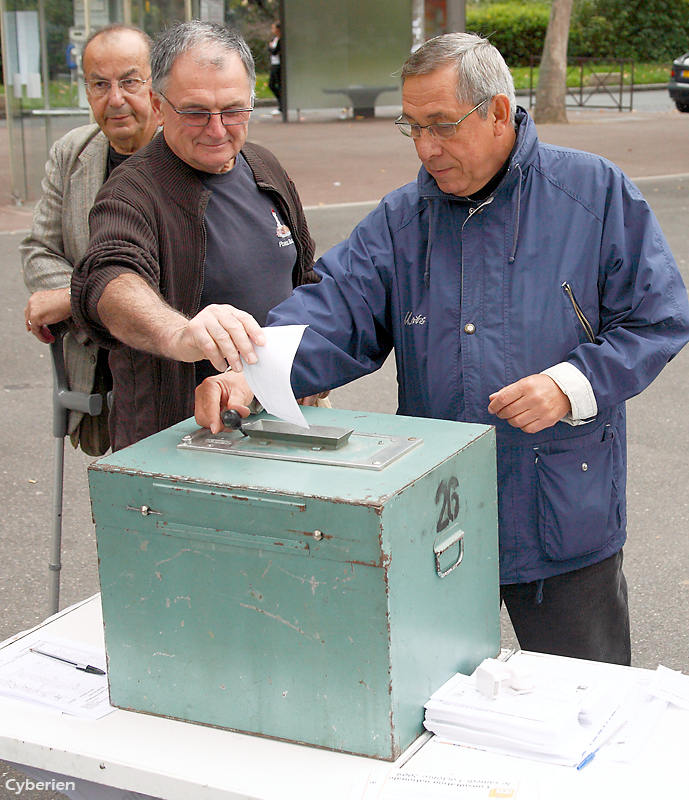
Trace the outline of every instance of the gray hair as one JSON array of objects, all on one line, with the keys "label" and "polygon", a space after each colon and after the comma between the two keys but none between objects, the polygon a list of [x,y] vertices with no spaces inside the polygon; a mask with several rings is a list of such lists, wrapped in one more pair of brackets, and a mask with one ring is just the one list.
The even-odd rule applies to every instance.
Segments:
[{"label": "gray hair", "polygon": [[[451,64],[455,66],[457,78],[457,98],[460,103],[474,106],[499,94],[504,94],[508,97],[510,105],[510,121],[514,122],[516,103],[513,78],[500,52],[488,40],[474,34],[466,33],[449,33],[428,40],[408,58],[402,68],[401,75],[402,83],[409,78],[427,74]],[[485,119],[488,114],[489,108],[487,103],[475,112]]]},{"label": "gray hair", "polygon": [[[251,97],[253,102],[256,78],[254,61],[250,50],[242,37],[238,32],[215,23],[192,20],[184,23],[179,23],[164,30],[156,37],[151,54],[152,89],[156,92],[165,91],[170,71],[179,57],[191,51],[196,51],[194,55],[199,64],[220,68],[225,64],[225,54],[234,52],[238,54],[246,71],[251,90]],[[225,52],[219,55],[218,50]]]}]

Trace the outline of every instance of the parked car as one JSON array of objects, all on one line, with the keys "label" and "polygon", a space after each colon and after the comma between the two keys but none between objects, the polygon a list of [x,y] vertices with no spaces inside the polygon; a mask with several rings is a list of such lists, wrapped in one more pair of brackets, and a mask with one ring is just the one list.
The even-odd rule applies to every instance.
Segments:
[{"label": "parked car", "polygon": [[689,113],[689,52],[676,59],[673,63],[671,76],[668,88],[671,99],[675,102],[677,109],[681,112],[685,112]]}]

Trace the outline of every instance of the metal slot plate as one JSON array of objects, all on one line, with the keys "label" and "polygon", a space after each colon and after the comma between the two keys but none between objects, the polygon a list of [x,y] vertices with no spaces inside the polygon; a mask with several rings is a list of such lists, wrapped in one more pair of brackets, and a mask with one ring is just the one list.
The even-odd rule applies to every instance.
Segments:
[{"label": "metal slot plate", "polygon": [[337,449],[346,444],[354,430],[337,427],[312,425],[308,429],[277,420],[260,419],[250,423],[245,423],[242,427],[243,434],[258,440],[290,443],[297,446],[307,447],[320,446],[331,449]]},{"label": "metal slot plate", "polygon": [[297,462],[375,470],[381,470],[423,442],[422,438],[352,432],[346,444],[336,449],[326,448],[321,445],[298,445],[273,439],[258,440],[236,431],[226,431],[214,435],[207,429],[202,428],[183,437],[177,447],[182,450],[190,450]]}]

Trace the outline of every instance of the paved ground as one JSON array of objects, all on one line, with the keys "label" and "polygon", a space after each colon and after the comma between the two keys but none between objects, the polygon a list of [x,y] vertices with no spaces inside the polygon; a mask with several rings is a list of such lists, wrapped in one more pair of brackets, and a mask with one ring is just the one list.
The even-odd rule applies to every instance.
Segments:
[{"label": "paved ground", "polygon": [[[47,608],[47,559],[51,512],[53,442],[50,417],[51,376],[47,349],[24,332],[22,322],[26,293],[21,279],[17,245],[30,224],[31,206],[18,208],[0,205],[0,271],[3,289],[0,323],[5,334],[0,352],[0,418],[4,437],[0,450],[0,502],[3,512],[0,570],[0,639],[45,618]],[[682,353],[647,392],[629,403],[630,453],[629,500],[630,539],[625,554],[633,619],[634,661],[639,666],[654,668],[659,662],[689,673],[689,503],[687,495],[689,420],[685,410],[689,387],[689,355]],[[264,112],[252,122],[251,138],[276,152],[299,187],[320,252],[343,238],[381,195],[415,176],[418,168],[412,145],[394,130],[390,117],[366,121],[341,120],[317,114],[303,123],[283,125]],[[688,281],[689,277],[689,115],[673,112],[620,114],[616,112],[570,112],[570,125],[540,126],[542,140],[598,152],[619,164],[641,187],[657,213]],[[98,591],[95,541],[90,518],[85,472],[89,459],[66,447],[62,607]],[[395,413],[394,369],[387,364],[378,374],[335,393],[336,405]],[[6,158],[0,129],[0,196]],[[5,793],[0,763],[0,800],[13,796]],[[42,792],[34,795],[41,800],[58,796]],[[504,624],[504,636],[510,641],[509,624]]]},{"label": "paved ground", "polygon": [[[370,120],[339,119],[331,112],[303,112],[304,122],[283,123],[266,109],[257,109],[250,125],[250,139],[271,149],[278,155],[298,187],[305,206],[312,206],[377,200],[390,190],[414,178],[418,168],[412,142],[399,134],[391,123],[400,110],[385,106],[380,116]],[[539,134],[543,141],[590,151],[607,157],[633,177],[657,176],[689,172],[688,139],[689,115],[675,111],[622,113],[612,110],[569,110],[569,124],[539,126]],[[0,129],[0,230],[18,230],[29,226],[33,201],[22,207],[11,206],[7,152],[7,132],[4,123]]]}]

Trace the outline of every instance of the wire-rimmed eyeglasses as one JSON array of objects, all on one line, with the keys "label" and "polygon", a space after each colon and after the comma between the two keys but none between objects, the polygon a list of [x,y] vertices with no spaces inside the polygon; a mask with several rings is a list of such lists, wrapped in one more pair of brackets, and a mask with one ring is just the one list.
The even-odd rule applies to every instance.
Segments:
[{"label": "wire-rimmed eyeglasses", "polygon": [[182,124],[191,127],[204,127],[209,124],[212,116],[219,116],[222,125],[227,126],[240,125],[248,122],[253,108],[245,108],[231,109],[215,112],[196,110],[187,110],[181,111],[176,108],[162,92],[157,92],[180,117]]},{"label": "wire-rimmed eyeglasses", "polygon": [[[150,80],[150,76],[146,79],[131,77],[123,78],[115,82],[121,91],[126,94],[135,95],[140,93],[146,83]],[[92,79],[84,82],[88,92],[92,97],[101,98],[109,93],[113,85],[111,81],[104,79]]]},{"label": "wire-rimmed eyeglasses", "polygon": [[454,136],[457,130],[457,126],[475,111],[487,102],[489,98],[486,98],[474,107],[456,122],[446,122],[434,123],[424,126],[408,122],[402,119],[402,117],[398,118],[395,123],[402,134],[413,139],[420,139],[423,130],[427,130],[431,137],[439,139],[448,139]]}]

